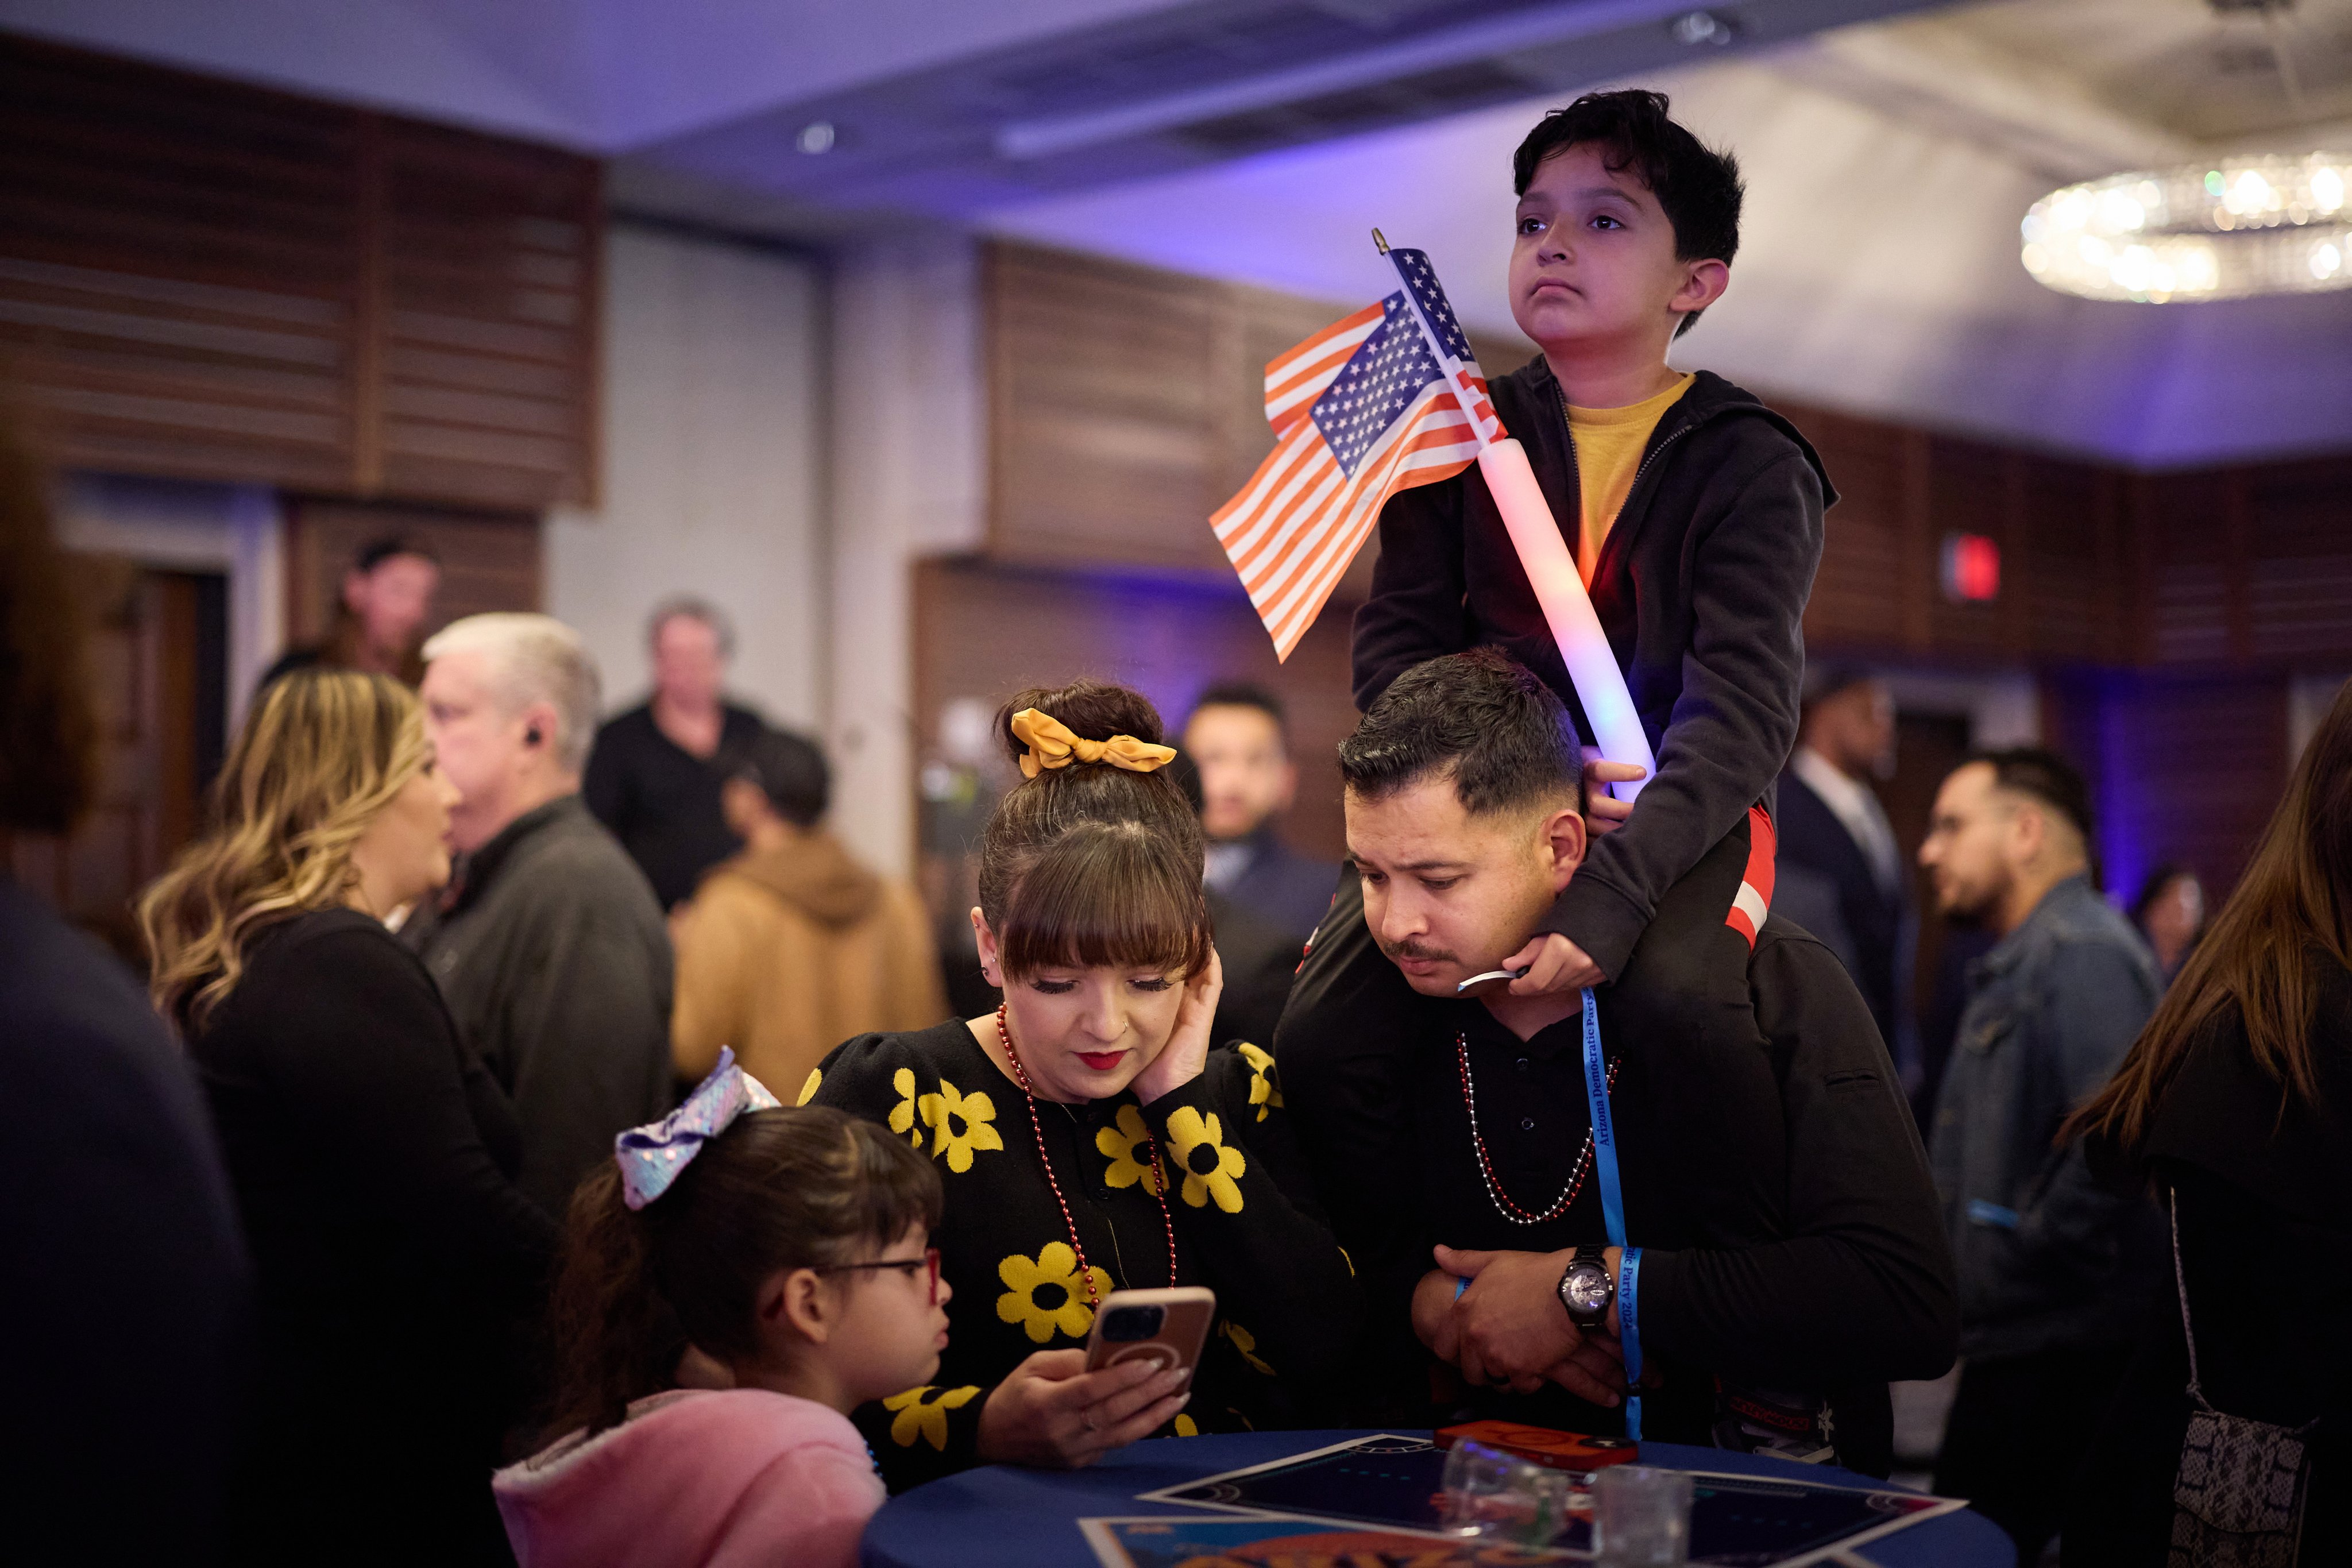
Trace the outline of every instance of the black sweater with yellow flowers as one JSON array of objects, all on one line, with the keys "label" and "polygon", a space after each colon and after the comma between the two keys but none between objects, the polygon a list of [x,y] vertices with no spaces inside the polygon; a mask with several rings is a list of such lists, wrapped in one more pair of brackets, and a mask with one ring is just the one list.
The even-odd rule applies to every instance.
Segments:
[{"label": "black sweater with yellow flowers", "polygon": [[[1096,1292],[1203,1285],[1218,1293],[1217,1325],[1176,1432],[1297,1424],[1337,1373],[1353,1325],[1352,1272],[1309,1194],[1269,1055],[1245,1043],[1213,1049],[1200,1077],[1145,1106],[1131,1092],[1076,1105],[1038,1100],[1034,1128],[1027,1101],[960,1019],[919,1032],[862,1035],[835,1049],[803,1097],[882,1122],[938,1161],[946,1192],[943,1216],[932,1237],[948,1286],[950,1342],[933,1382],[856,1412],[893,1491],[973,1464],[980,1414],[992,1388],[1034,1352],[1084,1347],[1095,1316],[1069,1232],[1072,1225]],[[1067,1221],[1040,1163],[1040,1138],[1070,1215]],[[1165,1215],[1153,1191],[1167,1184]]]}]

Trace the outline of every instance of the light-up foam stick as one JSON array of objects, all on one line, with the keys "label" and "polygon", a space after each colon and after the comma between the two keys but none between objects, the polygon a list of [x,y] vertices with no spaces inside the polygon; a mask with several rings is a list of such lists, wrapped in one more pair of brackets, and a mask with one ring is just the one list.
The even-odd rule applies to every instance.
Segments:
[{"label": "light-up foam stick", "polygon": [[1375,244],[1398,269],[1425,342],[1445,374],[1451,392],[1479,441],[1478,465],[1550,628],[1603,759],[1637,764],[1645,770],[1643,779],[1611,785],[1616,799],[1632,801],[1657,767],[1633,700],[1573,559],[1519,442],[1505,434],[1480,382],[1469,373],[1462,350],[1466,347],[1425,254],[1409,249],[1391,249],[1375,228]]}]

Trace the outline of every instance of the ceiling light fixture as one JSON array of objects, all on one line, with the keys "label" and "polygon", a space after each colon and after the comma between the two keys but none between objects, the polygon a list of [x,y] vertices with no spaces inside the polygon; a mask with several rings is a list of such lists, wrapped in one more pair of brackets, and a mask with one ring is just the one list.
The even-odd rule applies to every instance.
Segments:
[{"label": "ceiling light fixture", "polygon": [[2156,171],[2126,173],[2062,188],[2034,203],[2021,224],[2021,262],[2029,273],[2053,289],[2093,299],[2153,303],[2225,300],[2352,288],[2352,152],[2315,152],[2308,154],[2236,157]]},{"label": "ceiling light fixture", "polygon": [[1669,25],[1669,31],[1676,41],[1687,47],[1726,47],[1735,41],[1738,28],[1732,19],[1703,10],[1694,10],[1675,17]]},{"label": "ceiling light fixture", "polygon": [[837,139],[836,128],[828,121],[816,121],[802,127],[795,135],[795,146],[799,153],[809,155],[819,155],[830,152],[835,145]]}]

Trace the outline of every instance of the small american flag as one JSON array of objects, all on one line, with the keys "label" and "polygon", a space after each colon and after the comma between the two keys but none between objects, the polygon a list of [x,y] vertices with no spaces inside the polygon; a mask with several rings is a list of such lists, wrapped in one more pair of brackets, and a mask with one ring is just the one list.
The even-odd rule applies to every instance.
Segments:
[{"label": "small american flag", "polygon": [[1486,397],[1485,381],[1424,257],[1415,250],[1391,253],[1414,299],[1402,290],[1341,320],[1267,364],[1265,407],[1277,444],[1246,486],[1213,516],[1213,526],[1284,660],[1307,630],[1373,528],[1387,500],[1401,490],[1442,480],[1460,471],[1499,430]]}]

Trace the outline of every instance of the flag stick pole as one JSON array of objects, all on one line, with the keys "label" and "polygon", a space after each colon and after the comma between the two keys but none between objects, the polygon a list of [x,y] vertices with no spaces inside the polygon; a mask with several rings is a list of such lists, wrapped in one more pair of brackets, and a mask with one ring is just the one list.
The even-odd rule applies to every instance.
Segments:
[{"label": "flag stick pole", "polygon": [[[1479,444],[1478,464],[1551,631],[1603,759],[1641,765],[1645,778],[1610,786],[1617,799],[1632,801],[1656,770],[1655,760],[1620,668],[1571,554],[1519,442],[1504,433],[1491,405],[1426,317],[1410,279],[1403,279],[1415,321]],[[1403,274],[1403,266],[1375,227],[1375,247]]]}]

